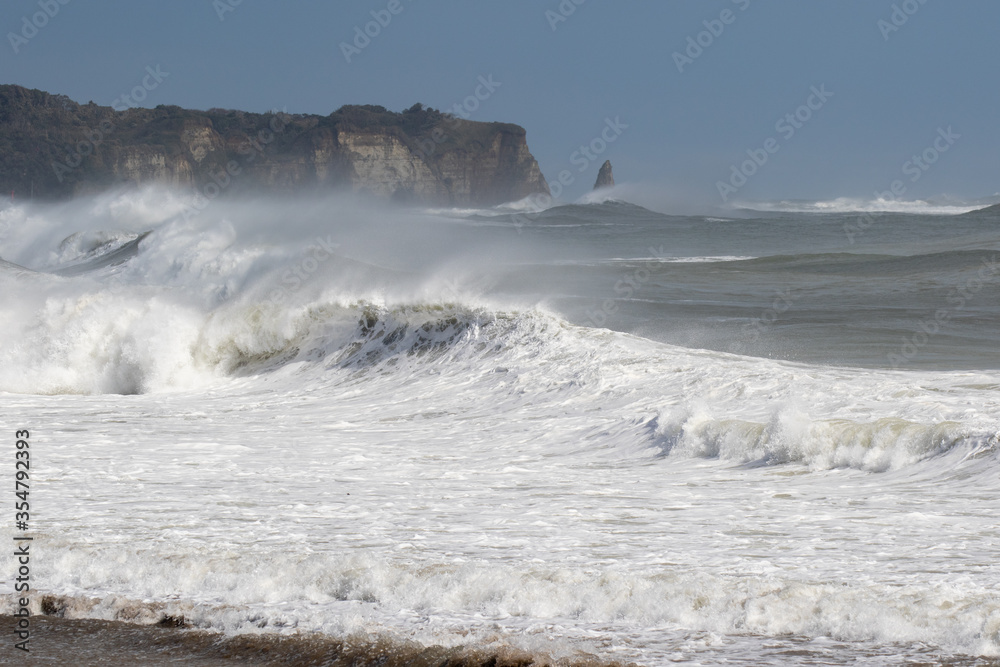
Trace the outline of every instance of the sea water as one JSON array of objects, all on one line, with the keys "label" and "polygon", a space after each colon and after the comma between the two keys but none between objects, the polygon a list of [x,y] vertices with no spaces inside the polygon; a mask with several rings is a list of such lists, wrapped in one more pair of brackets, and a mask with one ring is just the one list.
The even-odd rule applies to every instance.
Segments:
[{"label": "sea water", "polygon": [[[935,661],[1000,655],[1000,263],[1000,215],[958,206],[869,213],[849,203],[771,205],[722,217],[668,216],[615,200],[540,209],[398,210],[338,196],[218,202],[199,212],[170,192],[149,190],[53,205],[9,205],[0,211],[0,417],[12,449],[14,429],[31,429],[32,600],[66,616],[144,623],[182,617],[188,626],[230,634],[362,636],[448,647],[514,648],[562,660],[776,664]],[[6,613],[14,610],[12,565],[2,572]],[[0,541],[19,533],[4,519]]]}]

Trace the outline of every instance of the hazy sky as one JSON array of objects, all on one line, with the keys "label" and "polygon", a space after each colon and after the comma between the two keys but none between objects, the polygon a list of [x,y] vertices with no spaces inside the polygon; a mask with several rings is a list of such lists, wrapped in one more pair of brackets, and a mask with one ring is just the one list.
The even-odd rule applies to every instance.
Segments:
[{"label": "hazy sky", "polygon": [[[355,2],[248,0],[7,0],[0,7],[0,81],[65,94],[78,101],[109,105],[145,82],[141,106],[171,104],[202,109],[217,107],[327,114],[344,104],[377,104],[399,111],[417,102],[446,110],[463,103],[471,119],[515,122],[527,128],[529,145],[550,182],[564,169],[574,176],[565,198],[575,198],[591,188],[602,159],[611,158],[618,182],[639,183],[663,193],[664,201],[721,203],[720,180],[736,190],[724,192],[730,201],[794,198],[870,197],[901,180],[905,199],[946,195],[970,199],[1000,192],[1000,89],[998,85],[1000,5],[996,0],[726,0],[697,1],[523,0],[380,0]],[[609,118],[619,123],[612,144],[599,140]],[[590,145],[594,161],[576,152]],[[150,79],[147,67],[162,74]]]}]

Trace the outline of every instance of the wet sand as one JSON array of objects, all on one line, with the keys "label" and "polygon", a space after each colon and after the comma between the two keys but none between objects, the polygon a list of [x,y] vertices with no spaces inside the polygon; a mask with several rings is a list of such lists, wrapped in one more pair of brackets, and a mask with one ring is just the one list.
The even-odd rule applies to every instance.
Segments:
[{"label": "wet sand", "polygon": [[[159,667],[163,666],[192,665],[203,667],[230,667],[234,665],[325,667],[410,666],[419,667],[533,667],[564,665],[592,667],[615,664],[587,661],[555,662],[518,652],[491,652],[475,649],[426,647],[413,643],[402,643],[359,638],[342,640],[316,635],[301,636],[253,635],[229,637],[197,630],[184,629],[171,619],[154,626],[129,624],[120,622],[82,619],[71,620],[52,616],[37,615],[31,617],[30,654],[15,649],[10,639],[0,650],[0,665],[70,665],[74,667],[127,666]],[[0,627],[12,628],[15,624],[12,616],[0,616]]]}]

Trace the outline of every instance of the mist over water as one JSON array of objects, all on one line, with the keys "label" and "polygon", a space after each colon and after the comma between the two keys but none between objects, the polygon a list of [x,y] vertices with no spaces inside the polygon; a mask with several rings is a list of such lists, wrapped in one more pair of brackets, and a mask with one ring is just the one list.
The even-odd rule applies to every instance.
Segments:
[{"label": "mist over water", "polygon": [[340,195],[215,201],[197,214],[181,194],[155,189],[47,205],[22,204],[0,208],[0,392],[9,424],[29,424],[46,445],[39,459],[39,583],[69,616],[154,622],[169,613],[202,628],[238,633],[370,633],[442,646],[508,646],[558,657],[594,656],[660,665],[669,659],[792,662],[1000,656],[996,517],[1000,435],[1000,217],[932,204],[881,212],[865,203],[784,203],[711,215],[667,215],[606,196],[543,209],[526,202],[484,210],[406,210]]}]

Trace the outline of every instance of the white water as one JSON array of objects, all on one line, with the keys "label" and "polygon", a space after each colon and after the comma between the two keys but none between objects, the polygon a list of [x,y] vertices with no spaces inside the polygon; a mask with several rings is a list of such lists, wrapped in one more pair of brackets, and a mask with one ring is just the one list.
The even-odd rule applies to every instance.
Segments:
[{"label": "white water", "polygon": [[[763,645],[798,636],[810,651],[826,655],[829,641],[851,642],[832,651],[845,661],[897,642],[899,656],[930,644],[938,654],[1000,655],[1000,571],[998,567],[1000,381],[995,372],[903,372],[826,368],[687,349],[567,323],[540,305],[504,303],[456,286],[437,270],[395,278],[371,265],[329,260],[302,287],[268,298],[286,268],[300,264],[317,229],[289,230],[284,244],[263,235],[246,242],[245,209],[196,220],[127,214],[113,228],[135,233],[156,227],[129,264],[75,277],[0,272],[4,290],[0,382],[4,430],[32,429],[32,496],[38,589],[72,598],[71,615],[152,621],[165,610],[207,627],[228,631],[384,632],[432,644],[512,644],[561,656],[585,652],[651,664],[716,655],[753,660]],[[60,211],[3,213],[39,220],[9,241],[4,257],[34,269],[73,259],[49,254],[68,224]],[[3,521],[0,540],[14,534]]]},{"label": "white water", "polygon": [[958,215],[986,207],[988,204],[950,203],[940,203],[917,200],[886,199],[882,198],[868,200],[864,199],[842,197],[837,199],[811,202],[805,201],[749,202],[734,203],[733,208],[765,212],[822,213],[861,213],[868,212],[905,213],[919,215]]}]

